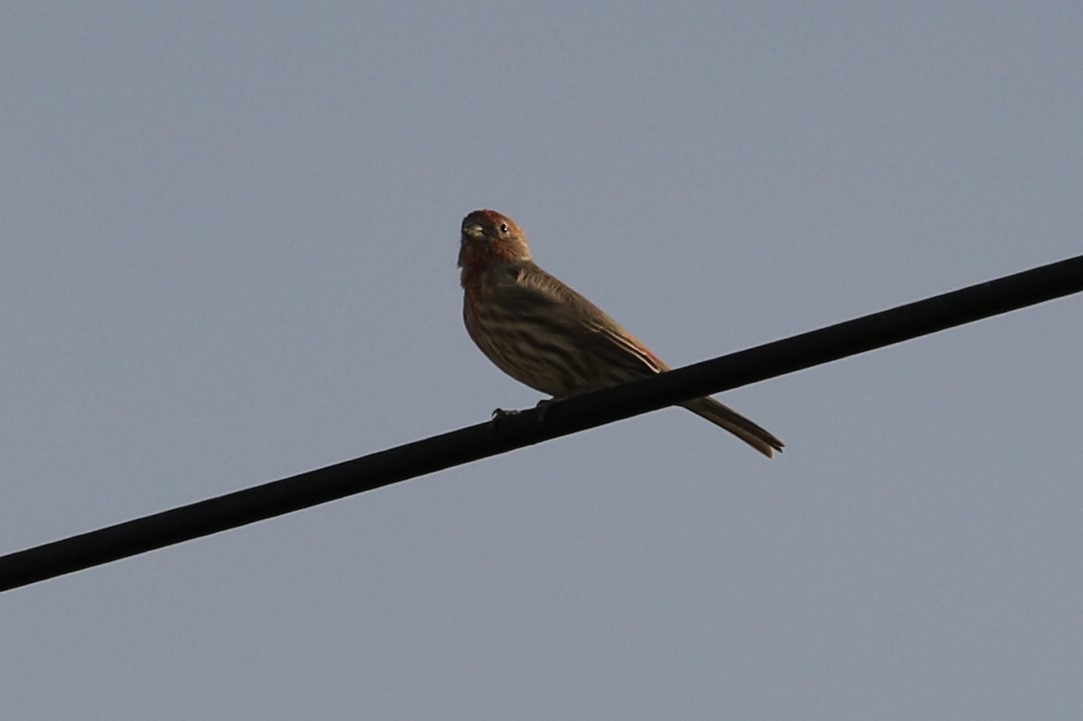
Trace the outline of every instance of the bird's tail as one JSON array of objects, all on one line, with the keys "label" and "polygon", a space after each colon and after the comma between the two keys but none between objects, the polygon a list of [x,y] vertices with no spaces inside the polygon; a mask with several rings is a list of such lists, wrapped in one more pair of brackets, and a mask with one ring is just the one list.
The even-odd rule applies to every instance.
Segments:
[{"label": "bird's tail", "polygon": [[779,439],[762,427],[712,398],[704,397],[687,402],[682,406],[694,413],[728,431],[747,443],[767,457],[772,457],[774,451],[782,451],[784,444]]}]

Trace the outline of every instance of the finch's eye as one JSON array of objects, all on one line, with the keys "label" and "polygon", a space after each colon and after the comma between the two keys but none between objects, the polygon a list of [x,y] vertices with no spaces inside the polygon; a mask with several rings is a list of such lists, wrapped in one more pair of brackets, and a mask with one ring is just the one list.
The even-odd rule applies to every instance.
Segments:
[{"label": "finch's eye", "polygon": [[505,223],[501,223],[499,227],[500,232],[506,235],[509,231],[509,226]]}]

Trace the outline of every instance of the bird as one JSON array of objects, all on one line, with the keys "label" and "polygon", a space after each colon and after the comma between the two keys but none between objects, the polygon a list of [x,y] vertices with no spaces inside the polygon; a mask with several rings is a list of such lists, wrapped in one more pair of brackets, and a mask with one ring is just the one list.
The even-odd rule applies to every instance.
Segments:
[{"label": "bird", "polygon": [[[596,305],[536,264],[522,228],[510,218],[494,210],[481,209],[470,212],[462,221],[458,264],[464,296],[463,317],[467,333],[484,355],[506,374],[532,388],[559,399],[670,371],[669,367],[646,346]],[[709,396],[681,403],[683,407],[738,437],[768,458],[785,445],[772,433]]]}]

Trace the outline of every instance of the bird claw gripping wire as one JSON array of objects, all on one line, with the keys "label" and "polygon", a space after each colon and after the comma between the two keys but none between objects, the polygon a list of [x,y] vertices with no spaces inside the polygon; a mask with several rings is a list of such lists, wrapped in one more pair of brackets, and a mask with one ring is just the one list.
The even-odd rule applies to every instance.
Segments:
[{"label": "bird claw gripping wire", "polygon": [[545,425],[547,407],[556,399],[542,399],[537,403],[535,407],[538,411],[538,427],[544,427]]},{"label": "bird claw gripping wire", "polygon": [[[517,410],[506,410],[498,407],[492,411],[490,422],[495,427],[499,427],[502,421],[519,415],[523,411]],[[555,399],[543,399],[536,404],[535,408],[538,412],[537,417],[537,425],[540,429],[545,427],[545,422],[546,410],[548,406]]]},{"label": "bird claw gripping wire", "polygon": [[515,417],[519,415],[520,411],[516,410],[506,410],[498,407],[491,412],[490,425],[497,434],[502,434],[510,430],[508,423]]}]

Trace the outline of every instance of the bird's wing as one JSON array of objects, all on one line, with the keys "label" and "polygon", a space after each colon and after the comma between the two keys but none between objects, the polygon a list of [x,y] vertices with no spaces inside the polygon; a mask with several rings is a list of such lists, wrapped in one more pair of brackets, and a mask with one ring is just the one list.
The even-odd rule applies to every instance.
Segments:
[{"label": "bird's wing", "polygon": [[526,315],[538,314],[539,320],[553,327],[558,323],[560,331],[574,337],[576,346],[595,354],[612,365],[614,381],[629,380],[650,375],[668,369],[667,365],[658,358],[645,346],[597,306],[558,279],[531,262],[522,265],[509,273],[502,297],[508,302],[509,308],[518,308]]}]

